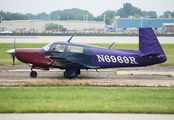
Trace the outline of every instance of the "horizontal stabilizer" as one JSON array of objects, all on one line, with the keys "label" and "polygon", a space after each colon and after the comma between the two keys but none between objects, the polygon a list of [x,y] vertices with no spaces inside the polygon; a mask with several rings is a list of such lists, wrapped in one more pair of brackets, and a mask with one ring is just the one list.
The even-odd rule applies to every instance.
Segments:
[{"label": "horizontal stabilizer", "polygon": [[151,56],[159,56],[159,54],[148,54],[144,55],[140,55],[141,58]]}]

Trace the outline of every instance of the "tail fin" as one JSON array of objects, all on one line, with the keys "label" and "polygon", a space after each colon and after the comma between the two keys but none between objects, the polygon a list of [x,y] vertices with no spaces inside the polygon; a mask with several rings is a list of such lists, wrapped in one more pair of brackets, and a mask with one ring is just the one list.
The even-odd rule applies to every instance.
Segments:
[{"label": "tail fin", "polygon": [[144,56],[152,54],[156,54],[161,56],[162,57],[167,59],[163,50],[154,32],[152,28],[139,28],[139,50],[143,53],[144,53],[143,57]]}]

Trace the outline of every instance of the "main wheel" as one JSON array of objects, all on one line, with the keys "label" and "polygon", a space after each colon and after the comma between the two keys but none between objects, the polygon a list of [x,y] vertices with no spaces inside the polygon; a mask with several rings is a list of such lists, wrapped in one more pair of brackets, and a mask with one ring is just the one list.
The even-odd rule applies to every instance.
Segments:
[{"label": "main wheel", "polygon": [[30,76],[32,78],[36,78],[37,76],[37,72],[35,71],[31,71]]},{"label": "main wheel", "polygon": [[72,79],[74,77],[69,76],[65,76],[65,71],[64,73],[64,77],[68,79]]},{"label": "main wheel", "polygon": [[79,68],[76,72],[76,76],[81,73]]}]

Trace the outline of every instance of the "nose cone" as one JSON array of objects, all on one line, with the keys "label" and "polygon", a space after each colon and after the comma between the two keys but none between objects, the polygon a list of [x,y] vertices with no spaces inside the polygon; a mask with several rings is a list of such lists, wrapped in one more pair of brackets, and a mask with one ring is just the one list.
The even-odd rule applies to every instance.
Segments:
[{"label": "nose cone", "polygon": [[15,51],[15,55],[18,60],[22,62],[27,63],[34,64],[34,62],[36,58],[40,52],[40,51],[41,50],[37,49],[32,48],[34,49],[30,48],[19,48],[21,49],[16,49]]},{"label": "nose cone", "polygon": [[13,56],[15,55],[15,49],[12,49],[5,52]]}]

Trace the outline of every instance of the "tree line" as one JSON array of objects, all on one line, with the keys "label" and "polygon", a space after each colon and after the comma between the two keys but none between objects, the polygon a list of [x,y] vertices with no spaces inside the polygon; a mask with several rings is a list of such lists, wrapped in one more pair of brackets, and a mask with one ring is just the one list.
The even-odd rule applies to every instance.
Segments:
[{"label": "tree line", "polygon": [[9,20],[29,20],[30,19],[28,15],[26,15],[19,13],[3,12],[2,9],[0,12],[0,16],[5,18],[2,19]]},{"label": "tree line", "polygon": [[[122,8],[121,8],[116,11],[107,10],[99,16],[95,17],[88,11],[75,8],[71,9],[66,9],[62,11],[60,10],[54,11],[49,14],[44,13],[46,12],[39,13],[36,15],[29,13],[26,14],[14,13],[0,11],[0,15],[6,20],[59,20],[85,20],[83,19],[90,21],[104,21],[104,15],[105,17],[105,22],[107,25],[111,25],[113,22],[114,15],[115,16],[120,16],[120,18],[129,18],[127,17],[136,18],[142,17],[145,18],[149,17],[152,18],[157,18],[157,15],[155,11],[143,11],[140,9],[134,6],[133,7],[131,3],[125,3]],[[174,17],[174,10],[173,12],[169,11],[165,11],[160,17],[161,18],[165,18]]]}]

